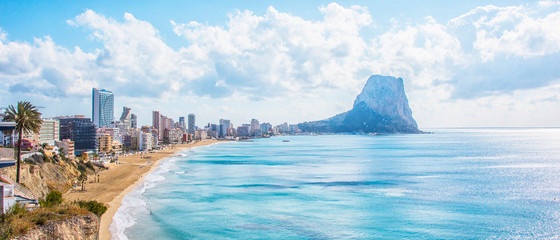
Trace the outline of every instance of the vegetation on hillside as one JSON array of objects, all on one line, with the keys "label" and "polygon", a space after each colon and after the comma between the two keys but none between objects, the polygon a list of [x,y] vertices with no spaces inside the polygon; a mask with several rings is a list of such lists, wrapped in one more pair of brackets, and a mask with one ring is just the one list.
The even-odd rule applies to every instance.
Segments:
[{"label": "vegetation on hillside", "polygon": [[94,201],[63,202],[62,195],[56,191],[51,191],[44,200],[41,200],[41,207],[35,210],[27,211],[25,206],[20,204],[16,204],[9,209],[6,213],[0,215],[0,239],[9,239],[26,233],[29,229],[44,225],[51,221],[58,221],[68,219],[72,217],[90,213],[93,213],[99,217],[108,209],[101,203]]}]

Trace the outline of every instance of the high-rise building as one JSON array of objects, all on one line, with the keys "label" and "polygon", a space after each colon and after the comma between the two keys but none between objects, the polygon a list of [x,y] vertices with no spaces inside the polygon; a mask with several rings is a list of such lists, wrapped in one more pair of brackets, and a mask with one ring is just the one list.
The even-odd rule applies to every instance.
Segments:
[{"label": "high-rise building", "polygon": [[220,121],[218,132],[218,136],[221,137],[226,137],[228,134],[228,129],[229,129],[231,124],[230,120],[224,119],[220,119],[219,123]]},{"label": "high-rise building", "polygon": [[195,124],[195,115],[191,113],[191,114],[188,115],[188,133],[190,134],[194,134],[196,129]]},{"label": "high-rise building", "polygon": [[258,120],[256,119],[252,119],[251,122],[251,129],[250,131],[251,135],[260,135],[257,133],[260,133],[260,124]]},{"label": "high-rise building", "polygon": [[152,126],[154,129],[158,131],[159,138],[162,138],[163,132],[160,128],[161,124],[160,122],[161,116],[160,112],[158,111],[153,111]]},{"label": "high-rise building", "polygon": [[123,108],[123,112],[120,118],[120,122],[124,124],[125,128],[127,129],[131,128],[131,124],[132,118],[131,108],[124,106]]},{"label": "high-rise building", "polygon": [[114,114],[114,97],[112,92],[104,89],[99,90],[93,87],[92,93],[93,97],[92,106],[92,116],[94,124],[98,127],[104,127],[108,126],[112,123]]},{"label": "high-rise building", "polygon": [[165,123],[164,127],[165,129],[169,129],[170,130],[174,128],[173,125],[174,127],[174,122],[172,118],[165,117]]},{"label": "high-rise building", "polygon": [[272,125],[269,123],[262,123],[261,126],[261,132],[264,134],[268,134],[272,129]]},{"label": "high-rise building", "polygon": [[97,151],[97,144],[96,129],[95,124],[90,120],[92,119],[81,117],[67,117],[59,118],[60,126],[60,140],[69,139],[74,142],[75,153],[78,154],[89,151]]},{"label": "high-rise building", "polygon": [[131,127],[132,129],[136,129],[137,127],[137,115],[133,114],[131,114]]},{"label": "high-rise building", "polygon": [[185,117],[179,117],[179,121],[178,125],[179,125],[178,127],[182,129],[184,131],[186,131],[186,126]]}]

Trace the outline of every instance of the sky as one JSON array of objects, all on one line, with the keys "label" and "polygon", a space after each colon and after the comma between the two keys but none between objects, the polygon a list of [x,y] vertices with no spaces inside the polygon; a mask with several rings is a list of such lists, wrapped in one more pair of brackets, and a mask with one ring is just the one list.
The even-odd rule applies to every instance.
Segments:
[{"label": "sky", "polygon": [[220,118],[230,119],[234,125],[249,123],[253,118],[274,124],[303,122],[324,119],[352,108],[353,102],[371,75],[378,74],[403,78],[410,106],[420,129],[438,127],[559,127],[560,120],[560,1],[237,1],[142,1],[0,1],[0,108],[25,100],[41,107],[40,111],[47,117],[78,114],[91,117],[92,87],[111,90],[115,96],[115,119],[121,115],[123,106],[131,107],[138,116],[140,125],[151,125],[151,114],[154,109],[175,120],[194,112],[199,126],[218,122]]}]

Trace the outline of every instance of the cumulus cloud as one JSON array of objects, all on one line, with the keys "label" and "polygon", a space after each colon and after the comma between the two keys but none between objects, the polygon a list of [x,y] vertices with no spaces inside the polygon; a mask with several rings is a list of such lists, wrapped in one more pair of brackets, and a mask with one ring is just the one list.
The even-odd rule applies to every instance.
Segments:
[{"label": "cumulus cloud", "polygon": [[463,49],[467,62],[464,66],[454,69],[455,75],[453,79],[455,87],[454,96],[468,98],[492,95],[496,93],[509,93],[518,89],[532,89],[552,84],[560,78],[560,73],[554,70],[560,67],[560,35],[560,9],[558,5],[554,7],[541,7],[542,3],[535,6],[529,6],[497,7],[493,6],[479,7],[457,18],[450,20],[448,24],[452,34],[456,33]]},{"label": "cumulus cloud", "polygon": [[560,23],[560,9],[557,4],[552,10],[549,3],[545,9],[542,4],[507,7],[486,6],[477,8],[446,23],[439,23],[427,16],[425,23],[401,26],[397,22],[393,29],[373,39],[371,50],[377,57],[372,61],[380,72],[401,76],[410,81],[408,85],[419,91],[428,92],[439,92],[441,98],[462,98],[469,99],[501,94],[509,94],[516,90],[538,88],[552,84],[560,79],[560,73],[554,70],[560,67]]},{"label": "cumulus cloud", "polygon": [[[214,26],[196,22],[178,24],[172,21],[175,33],[189,41],[190,46],[180,50],[184,54],[192,56],[209,71],[205,76],[208,81],[220,82],[225,86],[258,97],[272,96],[276,93],[290,94],[308,91],[314,88],[345,87],[349,84],[355,83],[358,78],[353,75],[363,67],[361,63],[367,45],[359,32],[360,28],[371,23],[371,17],[365,8],[356,6],[348,8],[333,3],[319,9],[325,17],[320,21],[316,22],[281,12],[270,6],[264,16],[258,16],[249,11],[237,11],[229,15],[229,22],[224,26]],[[362,74],[362,79],[368,76]]]},{"label": "cumulus cloud", "polygon": [[[52,100],[80,96],[88,98],[92,87],[103,87],[132,98],[166,99],[182,96],[210,97],[216,99],[234,97],[250,101],[268,99],[273,102],[286,98],[307,99],[328,94],[336,94],[347,97],[358,93],[370,74],[384,74],[403,77],[415,111],[429,111],[424,105],[435,106],[439,103],[449,103],[461,99],[478,101],[490,96],[512,95],[525,90],[538,89],[557,84],[560,74],[560,23],[560,4],[555,1],[544,1],[534,4],[506,7],[486,6],[476,8],[447,22],[441,23],[428,16],[420,23],[401,23],[396,18],[388,31],[368,39],[361,33],[373,25],[373,18],[368,9],[360,6],[343,7],[335,2],[318,8],[323,18],[311,20],[276,10],[272,5],[262,17],[248,10],[238,10],[228,14],[228,21],[223,25],[212,25],[195,21],[184,23],[170,21],[174,33],[184,39],[184,45],[176,50],[166,44],[154,26],[127,13],[119,20],[88,10],[66,22],[70,25],[88,30],[92,40],[100,42],[102,47],[87,53],[77,47],[70,49],[59,46],[48,36],[37,38],[32,42],[9,41],[9,35],[0,29],[0,78],[4,89],[9,89],[10,93],[41,95]],[[333,97],[330,103],[325,101],[325,111],[340,111],[340,98]]]}]

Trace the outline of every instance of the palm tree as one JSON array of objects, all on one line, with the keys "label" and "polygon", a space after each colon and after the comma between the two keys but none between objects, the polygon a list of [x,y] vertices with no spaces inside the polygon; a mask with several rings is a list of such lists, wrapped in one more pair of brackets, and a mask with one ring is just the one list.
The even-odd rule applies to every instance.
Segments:
[{"label": "palm tree", "polygon": [[15,122],[15,130],[19,135],[17,143],[17,155],[16,178],[16,182],[19,183],[20,173],[21,149],[21,145],[23,134],[35,133],[35,134],[39,132],[42,122],[41,118],[41,114],[38,112],[37,107],[26,101],[19,101],[17,105],[17,110],[12,104],[7,108],[5,112],[4,121]]}]

